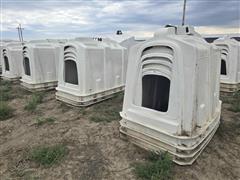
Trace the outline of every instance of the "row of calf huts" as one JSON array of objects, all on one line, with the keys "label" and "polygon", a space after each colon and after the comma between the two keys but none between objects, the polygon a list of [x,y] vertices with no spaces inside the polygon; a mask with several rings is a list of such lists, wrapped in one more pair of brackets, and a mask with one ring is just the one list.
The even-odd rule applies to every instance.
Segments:
[{"label": "row of calf huts", "polygon": [[122,135],[138,146],[155,152],[168,151],[172,156],[175,163],[182,165],[192,164],[209,142],[219,126],[221,110],[220,90],[227,93],[234,93],[240,89],[240,47],[239,42],[229,37],[220,38],[209,44],[190,26],[173,26],[160,29],[153,37],[145,41],[139,42],[133,38],[126,40],[120,44],[109,39],[101,38],[78,38],[71,40],[54,40],[32,41],[23,44],[12,42],[1,45],[2,78],[10,80],[20,79],[22,86],[31,91],[37,91],[56,88],[56,98],[69,104],[77,106],[87,106],[106,99],[119,92],[125,90],[123,108],[121,113],[120,130]]}]

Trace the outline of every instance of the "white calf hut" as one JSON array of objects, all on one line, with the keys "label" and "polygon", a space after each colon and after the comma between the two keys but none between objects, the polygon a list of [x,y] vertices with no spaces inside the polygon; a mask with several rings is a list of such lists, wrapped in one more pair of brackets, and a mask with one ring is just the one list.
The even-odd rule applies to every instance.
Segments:
[{"label": "white calf hut", "polygon": [[64,47],[60,58],[59,67],[59,79],[56,96],[57,99],[68,103],[77,106],[87,106],[96,102],[101,101],[109,97],[113,94],[121,91],[124,89],[127,63],[126,53],[126,49],[121,46],[116,42],[109,39],[103,39],[79,38],[71,42],[66,43]]},{"label": "white calf hut", "polygon": [[23,48],[23,58],[22,62],[23,72],[22,79],[21,79],[23,87],[30,91],[37,91],[53,89],[57,86],[58,78],[58,64],[60,52],[61,41],[57,41],[41,40],[37,41],[35,40],[25,44]]},{"label": "white calf hut", "polygon": [[130,51],[126,85],[123,108],[120,114],[122,118],[120,130],[121,134],[137,145],[151,151],[168,151],[173,157],[173,161],[181,165],[192,164],[213,136],[217,129],[220,121],[221,103],[219,99],[219,83],[220,53],[216,46],[209,44],[195,32],[192,27],[184,26],[182,27],[172,27],[164,28],[155,34],[153,38],[133,47]]},{"label": "white calf hut", "polygon": [[3,51],[5,43],[6,42],[0,42],[0,74],[2,74],[2,70],[3,58]]},{"label": "white calf hut", "polygon": [[223,92],[235,92],[239,90],[240,90],[240,42],[232,38],[228,37],[224,37],[214,41],[214,44],[218,46],[220,48],[221,52],[221,86],[220,90]]},{"label": "white calf hut", "polygon": [[10,42],[14,42],[11,40],[1,40],[0,43],[0,74],[2,74],[2,68],[3,64],[2,66],[3,62],[3,50],[6,44],[6,43]]},{"label": "white calf hut", "polygon": [[22,73],[22,51],[22,44],[18,42],[9,42],[11,43],[6,43],[5,46],[2,51],[3,60],[2,67],[2,78],[4,79],[13,81],[18,79],[21,77]]}]

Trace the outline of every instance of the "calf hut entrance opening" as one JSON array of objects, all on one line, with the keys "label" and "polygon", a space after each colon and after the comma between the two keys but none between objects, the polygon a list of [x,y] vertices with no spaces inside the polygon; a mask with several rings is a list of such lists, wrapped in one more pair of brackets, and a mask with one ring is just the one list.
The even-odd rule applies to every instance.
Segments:
[{"label": "calf hut entrance opening", "polygon": [[25,74],[29,76],[31,75],[30,66],[29,58],[25,57],[24,58],[23,62],[24,70]]},{"label": "calf hut entrance opening", "polygon": [[170,80],[167,78],[163,76],[159,75],[145,75],[142,79],[142,106],[148,108],[163,112],[167,112],[169,103],[169,98],[170,84]]},{"label": "calf hut entrance opening", "polygon": [[6,56],[4,56],[4,60],[5,70],[8,71],[10,70],[9,65],[8,57]]},{"label": "calf hut entrance opening", "polygon": [[226,61],[222,59],[221,62],[221,75],[227,75],[226,66]]},{"label": "calf hut entrance opening", "polygon": [[71,60],[67,60],[64,62],[65,72],[65,82],[73,84],[78,85],[78,79],[77,66],[75,61]]}]

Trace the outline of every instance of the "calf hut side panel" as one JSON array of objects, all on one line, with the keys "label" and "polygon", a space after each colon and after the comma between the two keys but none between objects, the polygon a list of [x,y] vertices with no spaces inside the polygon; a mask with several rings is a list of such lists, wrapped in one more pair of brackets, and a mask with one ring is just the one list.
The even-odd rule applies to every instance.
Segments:
[{"label": "calf hut side panel", "polygon": [[192,27],[186,26],[181,27],[171,27],[162,29],[151,39],[133,47],[130,51],[126,85],[123,108],[121,113],[120,132],[137,145],[148,150],[157,151],[168,151],[173,157],[174,162],[183,165],[192,164],[211,139],[218,127],[220,120],[221,101],[219,101],[219,84],[220,52],[215,46],[207,43],[200,35],[196,33]]},{"label": "calf hut side panel", "polygon": [[63,52],[60,57],[59,68],[59,81],[57,89],[56,98],[72,105],[79,106],[87,106],[110,97],[115,93],[122,91],[124,88],[125,83],[126,65],[127,67],[126,58],[126,49],[121,46],[116,42],[109,39],[78,38],[68,43],[63,47]]},{"label": "calf hut side panel", "polygon": [[220,49],[221,53],[221,66],[220,70],[221,74],[221,89],[220,87],[221,92],[228,93],[232,93],[237,92],[240,88],[240,43],[236,40],[233,38],[227,37],[220,38],[214,41],[214,44]]},{"label": "calf hut side panel", "polygon": [[22,76],[22,64],[21,66],[22,58],[22,45],[21,43],[13,42],[8,42],[10,43],[6,43],[2,51],[2,56],[3,60],[2,65],[2,78],[7,80],[14,81],[18,79]]}]

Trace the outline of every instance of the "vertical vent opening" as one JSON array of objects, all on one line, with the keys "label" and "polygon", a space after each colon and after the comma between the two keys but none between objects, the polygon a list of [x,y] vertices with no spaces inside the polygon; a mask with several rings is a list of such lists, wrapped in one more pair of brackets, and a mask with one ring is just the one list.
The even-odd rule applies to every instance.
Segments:
[{"label": "vertical vent opening", "polygon": [[163,76],[159,75],[144,75],[142,79],[142,106],[148,108],[163,112],[167,112],[168,111],[169,101],[170,83],[170,80],[167,78]]},{"label": "vertical vent opening", "polygon": [[5,71],[9,71],[10,70],[9,65],[9,61],[7,56],[4,56],[4,59]]},{"label": "vertical vent opening", "polygon": [[78,79],[77,66],[75,61],[71,60],[67,60],[64,62],[65,72],[65,82],[72,84],[78,85]]},{"label": "vertical vent opening", "polygon": [[221,62],[221,75],[227,75],[226,66],[226,61],[222,59]]},{"label": "vertical vent opening", "polygon": [[28,57],[24,57],[23,63],[25,75],[31,76],[29,75],[31,75],[30,66],[29,58]]}]

